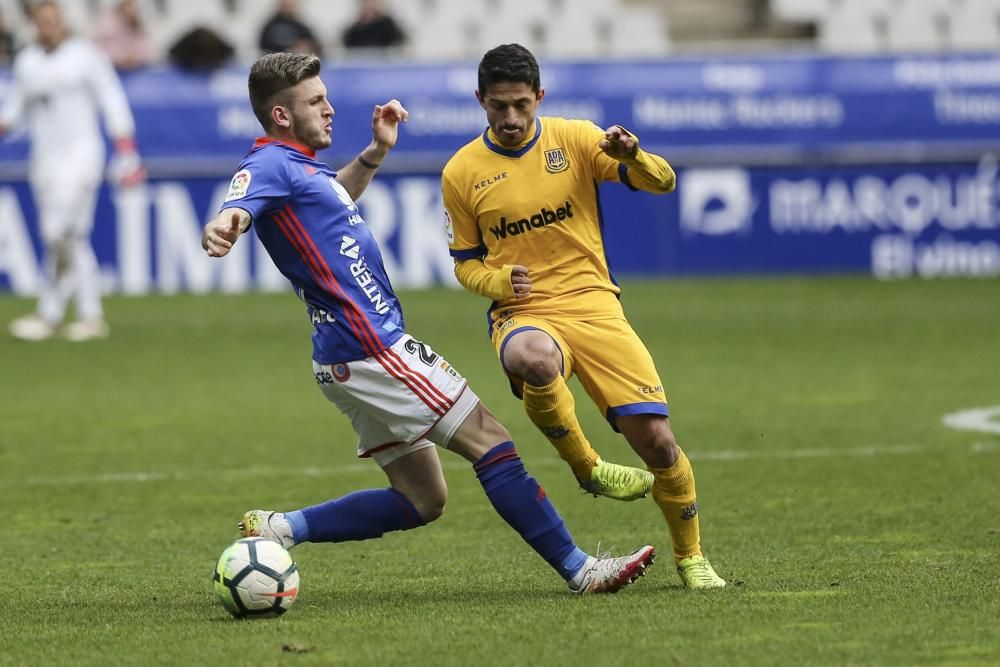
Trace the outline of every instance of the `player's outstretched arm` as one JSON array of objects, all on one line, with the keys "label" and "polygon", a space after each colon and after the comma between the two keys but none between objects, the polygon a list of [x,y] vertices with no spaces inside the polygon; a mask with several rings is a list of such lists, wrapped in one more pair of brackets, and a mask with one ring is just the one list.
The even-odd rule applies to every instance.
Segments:
[{"label": "player's outstretched arm", "polygon": [[355,200],[359,198],[390,150],[395,146],[398,138],[398,126],[400,122],[407,122],[408,113],[398,100],[393,99],[383,105],[376,105],[373,110],[372,123],[373,138],[371,142],[356,159],[338,171],[336,179]]},{"label": "player's outstretched arm", "polygon": [[676,177],[674,171],[664,158],[640,149],[638,137],[629,132],[619,125],[613,125],[605,130],[605,136],[598,145],[604,153],[620,162],[628,167],[628,180],[634,187],[654,193],[672,192],[676,184]]},{"label": "player's outstretched arm", "polygon": [[226,208],[217,217],[206,224],[203,231],[202,247],[210,257],[222,257],[229,253],[239,236],[250,225],[251,217],[247,211],[239,208]]}]

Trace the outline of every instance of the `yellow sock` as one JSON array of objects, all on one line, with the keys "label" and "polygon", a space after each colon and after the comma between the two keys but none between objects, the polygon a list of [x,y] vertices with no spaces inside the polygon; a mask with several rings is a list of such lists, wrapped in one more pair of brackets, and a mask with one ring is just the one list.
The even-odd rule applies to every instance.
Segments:
[{"label": "yellow sock", "polygon": [[655,475],[652,496],[665,518],[670,532],[676,560],[701,554],[700,541],[700,528],[694,475],[691,465],[683,451],[678,449],[679,455],[674,465],[669,468],[647,468]]},{"label": "yellow sock", "polygon": [[547,386],[537,387],[525,383],[523,387],[523,402],[525,410],[530,419],[542,432],[557,450],[561,458],[569,464],[578,480],[586,481],[590,479],[591,473],[599,458],[582,431],[575,412],[575,400],[563,377],[559,377]]}]

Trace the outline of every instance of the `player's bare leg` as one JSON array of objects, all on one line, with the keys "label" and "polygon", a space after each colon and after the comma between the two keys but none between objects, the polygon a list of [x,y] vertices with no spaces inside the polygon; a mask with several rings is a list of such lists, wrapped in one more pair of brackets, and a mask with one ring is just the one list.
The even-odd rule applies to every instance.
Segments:
[{"label": "player's bare leg", "polygon": [[619,417],[616,423],[619,429],[646,464],[654,477],[653,496],[667,523],[671,536],[678,573],[686,586],[693,589],[725,587],[725,581],[716,574],[702,553],[700,541],[700,523],[693,470],[684,452],[678,447],[667,416],[645,414]]},{"label": "player's bare leg", "polygon": [[440,518],[444,512],[448,491],[437,450],[433,448],[425,448],[411,453],[386,465],[383,469],[389,480],[392,488],[408,498],[423,520],[428,523]]},{"label": "player's bare leg", "polygon": [[507,371],[523,380],[523,406],[529,418],[557,450],[561,458],[569,464],[581,487],[592,494],[627,501],[645,497],[653,485],[652,475],[644,470],[603,461],[583,432],[575,412],[575,400],[563,376],[563,355],[555,341],[544,331],[534,329],[517,332],[507,339],[502,360]]}]

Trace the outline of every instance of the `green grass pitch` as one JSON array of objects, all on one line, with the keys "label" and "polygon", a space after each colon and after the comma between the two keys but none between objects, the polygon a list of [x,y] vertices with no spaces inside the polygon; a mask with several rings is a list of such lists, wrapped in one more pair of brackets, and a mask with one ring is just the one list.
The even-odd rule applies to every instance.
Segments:
[{"label": "green grass pitch", "polygon": [[[506,386],[484,331],[484,300],[452,290],[401,293],[410,330],[452,361],[513,434],[529,470],[542,482],[582,547],[625,551],[650,542],[660,550],[658,562],[637,585],[614,596],[571,597],[558,577],[496,517],[466,463],[443,451],[451,498],[445,516],[431,526],[365,543],[299,546],[294,552],[302,577],[302,592],[291,612],[277,620],[234,622],[212,597],[210,575],[243,510],[256,507],[290,509],[385,482],[374,463],[357,460],[350,424],[324,401],[311,376],[308,321],[293,295],[115,298],[106,302],[113,337],[93,344],[25,344],[0,336],[0,665],[185,665],[272,664],[303,665],[997,665],[1000,657],[1000,434],[948,429],[941,420],[955,411],[1000,405],[1000,281],[878,282],[860,278],[777,279],[625,282],[623,301],[629,317],[651,350],[670,394],[674,429],[696,468],[705,551],[731,586],[719,592],[693,593],[680,589],[663,523],[653,502],[619,503],[582,495],[550,446],[536,434]],[[611,461],[638,460],[578,391],[580,419],[600,452]],[[0,323],[28,310],[30,301],[0,297]]]}]

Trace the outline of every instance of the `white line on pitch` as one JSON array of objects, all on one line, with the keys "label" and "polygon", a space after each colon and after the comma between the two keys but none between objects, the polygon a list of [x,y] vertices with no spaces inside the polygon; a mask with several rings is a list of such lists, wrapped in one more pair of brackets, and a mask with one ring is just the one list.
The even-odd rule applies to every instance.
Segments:
[{"label": "white line on pitch", "polygon": [[[3,481],[4,486],[31,486],[121,483],[135,483],[205,479],[224,480],[296,475],[308,477],[321,477],[374,472],[378,467],[372,462],[356,461],[337,466],[294,468],[262,467],[216,470],[173,472],[121,472],[92,475],[42,476]],[[815,448],[795,450],[745,450],[691,451],[688,456],[695,461],[712,461],[723,462],[761,459],[783,460],[818,458],[892,456],[918,454],[934,450],[935,446],[900,445],[845,448]],[[1000,451],[1000,442],[977,441],[971,444],[968,451],[975,454]],[[564,462],[554,457],[528,460],[527,469],[562,466]],[[468,469],[471,465],[454,460],[445,460],[441,463],[446,470]]]}]

